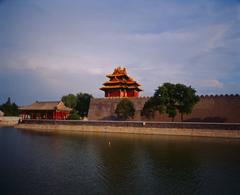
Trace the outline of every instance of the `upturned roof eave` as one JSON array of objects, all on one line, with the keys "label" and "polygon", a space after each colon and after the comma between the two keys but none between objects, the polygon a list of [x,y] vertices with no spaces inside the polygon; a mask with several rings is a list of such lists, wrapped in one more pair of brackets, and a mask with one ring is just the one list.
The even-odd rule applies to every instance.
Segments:
[{"label": "upturned roof eave", "polygon": [[131,82],[127,81],[108,81],[104,83],[103,84],[103,85],[112,84],[119,84],[117,83],[132,85],[136,85],[141,86],[141,84],[140,84],[135,81],[129,81]]},{"label": "upturned roof eave", "polygon": [[135,88],[131,88],[124,86],[120,86],[118,87],[104,87],[98,88],[101,90],[106,91],[104,90],[118,89],[131,89],[139,91],[143,91],[143,90],[137,87]]}]

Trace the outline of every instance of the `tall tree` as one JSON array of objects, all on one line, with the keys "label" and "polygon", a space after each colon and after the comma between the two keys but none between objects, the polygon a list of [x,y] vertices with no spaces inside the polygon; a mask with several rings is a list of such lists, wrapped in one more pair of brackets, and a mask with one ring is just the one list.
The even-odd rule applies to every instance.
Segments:
[{"label": "tall tree", "polygon": [[146,116],[148,118],[153,118],[154,116],[155,111],[159,111],[159,113],[163,113],[164,109],[164,105],[161,99],[162,98],[154,97],[150,97],[150,99],[146,102],[145,103],[143,108],[141,112],[141,115]]},{"label": "tall tree", "polygon": [[77,104],[77,97],[73,94],[67,94],[69,95],[64,95],[61,99],[67,107],[69,107],[75,109],[75,108]]},{"label": "tall tree", "polygon": [[181,118],[183,121],[183,114],[188,114],[192,112],[192,109],[199,99],[199,98],[195,93],[197,92],[190,86],[188,87],[182,84],[181,84],[164,83],[163,85],[158,87],[154,94],[145,104],[143,108],[142,114],[146,116],[146,117],[153,116],[153,115],[155,111],[159,111],[159,113],[164,113],[168,114],[168,116],[172,118],[173,122],[175,117],[176,116],[177,112],[181,113]]},{"label": "tall tree", "polygon": [[92,97],[93,96],[87,93],[79,93],[75,96],[77,97],[77,102],[76,109],[81,117],[83,117],[88,116],[88,115],[90,100]]},{"label": "tall tree", "polygon": [[124,99],[122,100],[118,103],[116,108],[115,110],[116,116],[117,114],[118,119],[122,120],[126,120],[130,118],[133,118],[135,113],[135,111],[134,104],[128,99]]},{"label": "tall tree", "polygon": [[177,102],[176,105],[178,110],[181,115],[181,119],[183,122],[183,115],[186,114],[190,114],[192,111],[194,105],[199,101],[199,97],[196,94],[196,90],[194,89],[190,86],[188,87],[182,84],[176,84],[175,89],[175,93]]},{"label": "tall tree", "polygon": [[156,107],[161,109],[157,109],[160,113],[164,113],[168,114],[168,116],[172,118],[172,121],[174,121],[175,115],[176,117],[177,111],[175,105],[176,105],[175,90],[175,85],[171,83],[164,83],[162,86],[158,87],[158,88],[155,92],[153,97],[155,100]]}]

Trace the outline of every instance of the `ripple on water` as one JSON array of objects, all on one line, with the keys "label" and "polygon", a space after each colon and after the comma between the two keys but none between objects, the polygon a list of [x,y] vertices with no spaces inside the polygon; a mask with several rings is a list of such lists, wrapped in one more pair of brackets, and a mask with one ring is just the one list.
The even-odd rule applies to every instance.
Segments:
[{"label": "ripple on water", "polygon": [[13,128],[0,128],[0,171],[1,175],[0,180],[0,194],[105,194],[205,194],[209,193],[214,194],[238,194],[240,191],[240,165],[240,141],[236,140],[196,138],[165,136],[144,136],[109,134],[90,134],[68,135],[30,133],[17,130]]}]

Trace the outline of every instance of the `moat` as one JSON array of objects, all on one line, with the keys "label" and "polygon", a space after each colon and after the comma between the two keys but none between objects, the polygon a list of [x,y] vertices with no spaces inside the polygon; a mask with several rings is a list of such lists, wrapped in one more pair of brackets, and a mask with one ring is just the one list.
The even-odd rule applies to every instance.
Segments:
[{"label": "moat", "polygon": [[28,131],[24,131],[9,127],[0,127],[0,194],[29,194],[33,195],[38,194],[139,194],[240,194],[240,139],[205,138],[173,136],[135,135],[122,134],[80,133],[76,135],[66,134],[40,133]]}]

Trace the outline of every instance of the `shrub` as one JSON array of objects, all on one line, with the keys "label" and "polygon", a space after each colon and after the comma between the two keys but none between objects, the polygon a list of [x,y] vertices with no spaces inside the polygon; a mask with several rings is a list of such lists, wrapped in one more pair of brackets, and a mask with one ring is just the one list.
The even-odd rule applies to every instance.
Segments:
[{"label": "shrub", "polygon": [[115,112],[117,116],[118,119],[122,120],[126,120],[130,118],[133,118],[135,113],[135,111],[134,104],[128,99],[124,99],[120,101],[117,105]]}]

